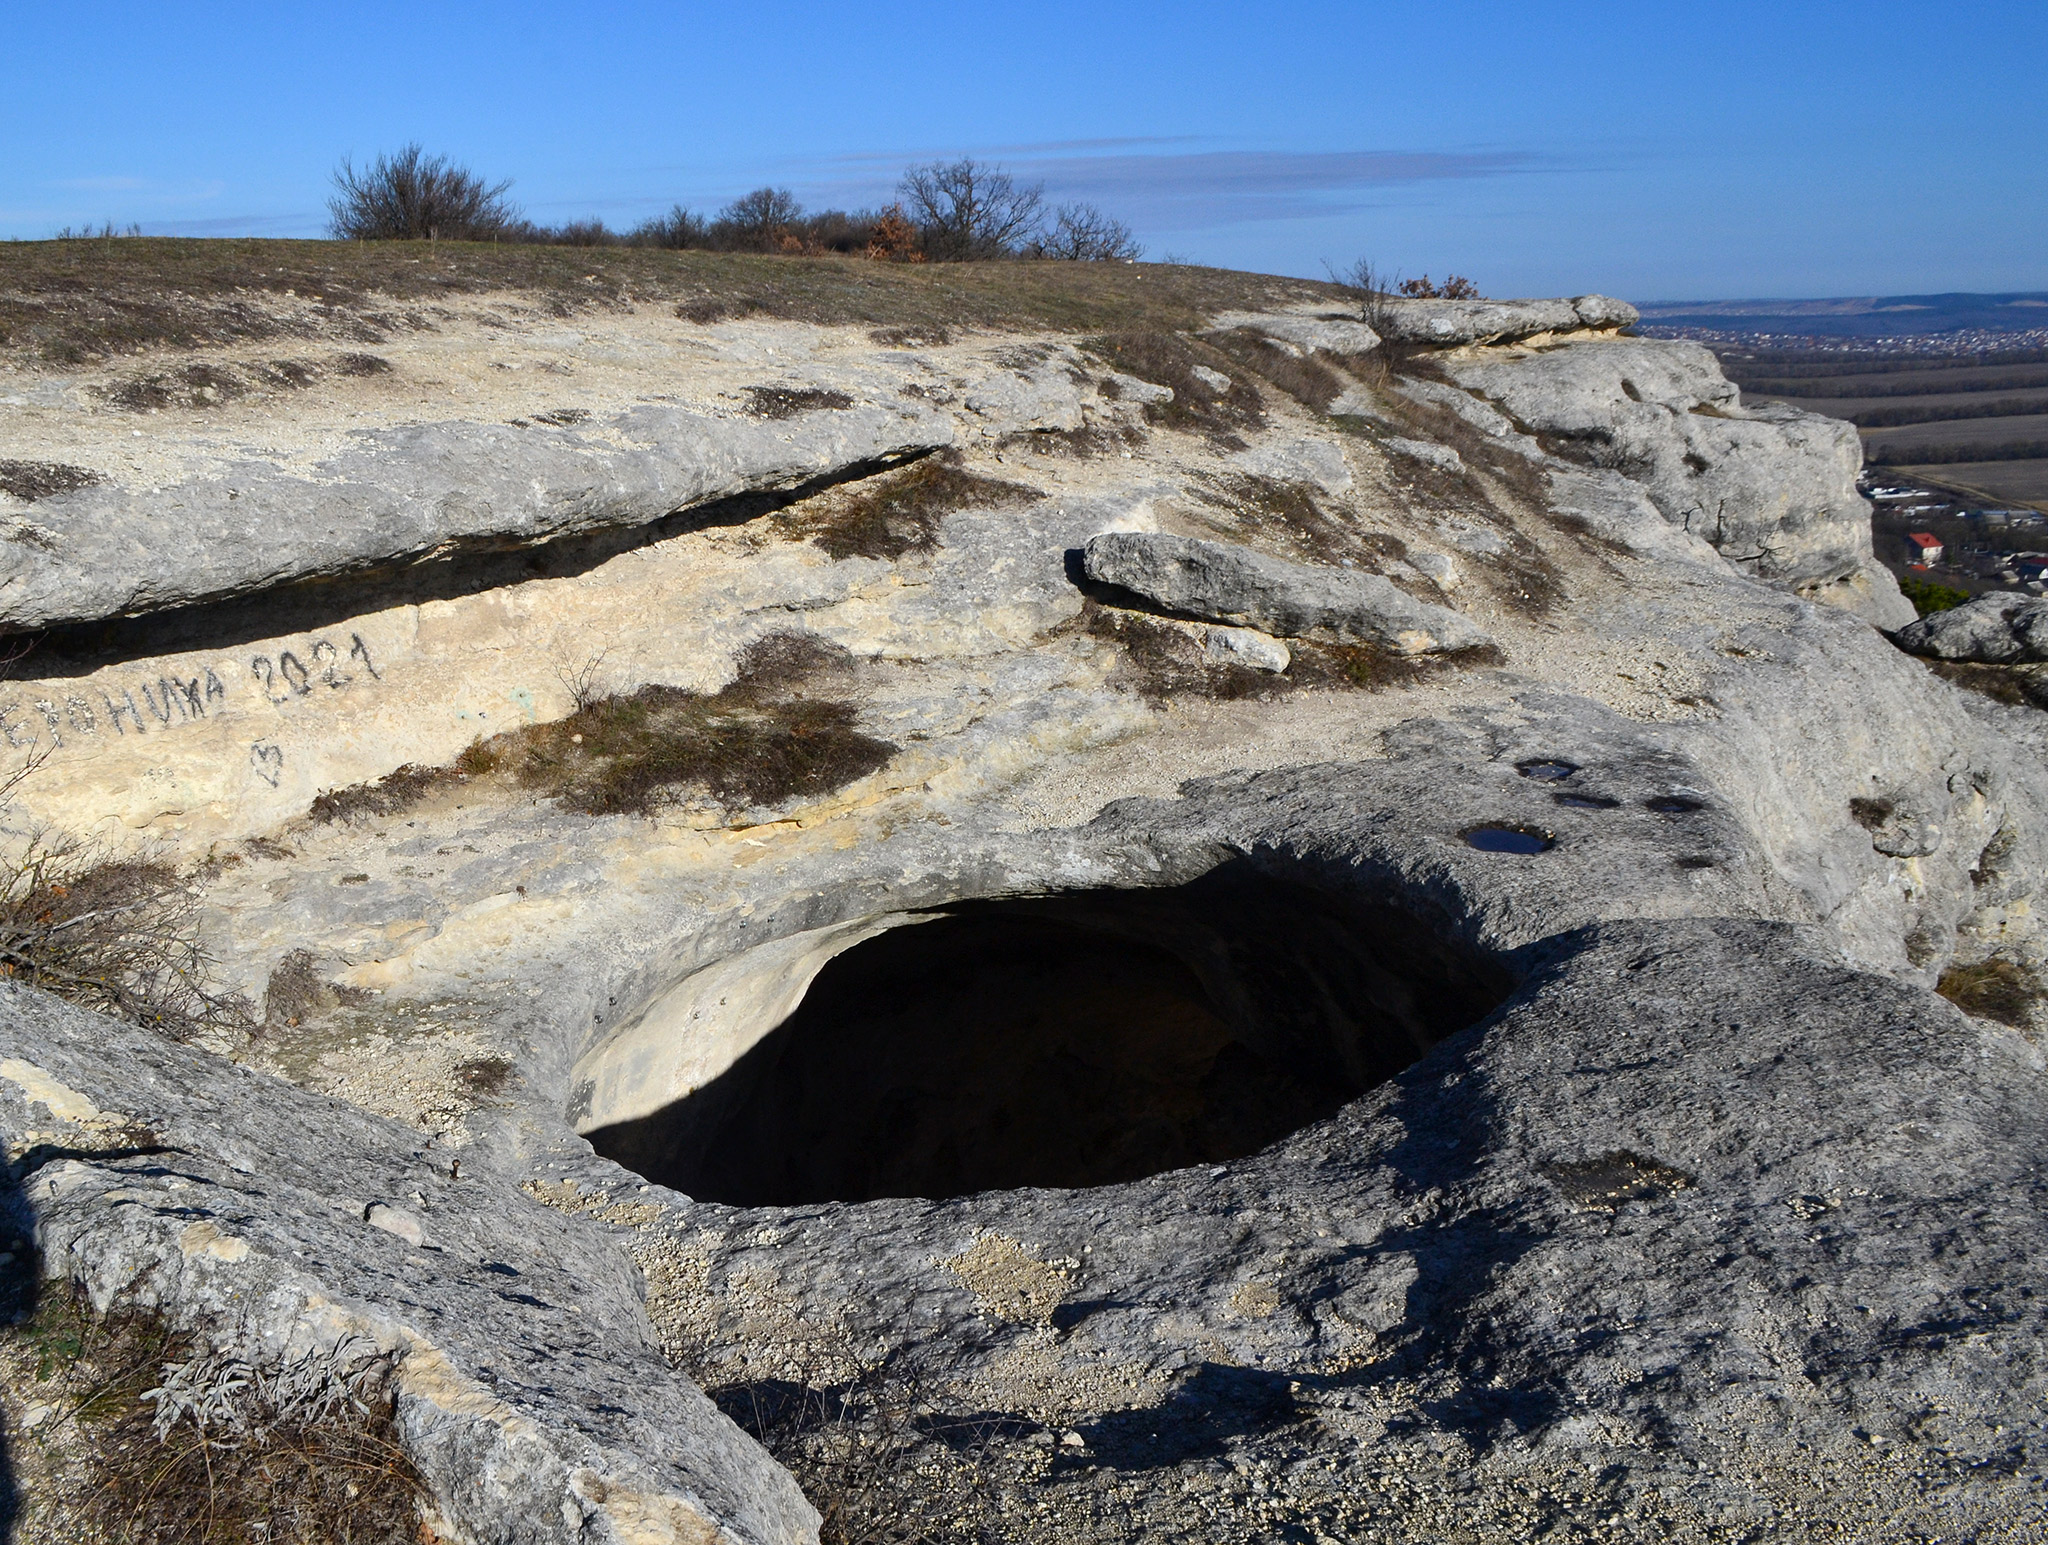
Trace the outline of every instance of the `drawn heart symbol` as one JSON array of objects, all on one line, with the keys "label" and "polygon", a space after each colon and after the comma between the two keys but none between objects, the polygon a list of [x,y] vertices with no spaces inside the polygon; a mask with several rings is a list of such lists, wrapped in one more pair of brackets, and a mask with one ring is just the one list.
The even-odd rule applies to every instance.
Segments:
[{"label": "drawn heart symbol", "polygon": [[257,776],[275,789],[280,783],[284,759],[281,748],[270,742],[259,742],[251,746],[250,759]]}]

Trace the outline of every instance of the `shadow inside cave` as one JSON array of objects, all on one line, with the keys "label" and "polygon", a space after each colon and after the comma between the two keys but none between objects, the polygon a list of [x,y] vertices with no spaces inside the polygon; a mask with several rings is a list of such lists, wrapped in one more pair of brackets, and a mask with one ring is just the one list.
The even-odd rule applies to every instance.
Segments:
[{"label": "shadow inside cave", "polygon": [[1445,1036],[1485,1016],[1508,992],[1508,976],[1410,912],[1275,878],[1238,859],[1182,886],[961,903],[928,920],[870,937],[825,964],[799,1006],[716,1079],[663,1109],[587,1133],[599,1153],[697,1199],[747,1206],[957,1195],[1021,1187],[1085,1188],[1246,1156],[1320,1118],[1403,1069]]}]

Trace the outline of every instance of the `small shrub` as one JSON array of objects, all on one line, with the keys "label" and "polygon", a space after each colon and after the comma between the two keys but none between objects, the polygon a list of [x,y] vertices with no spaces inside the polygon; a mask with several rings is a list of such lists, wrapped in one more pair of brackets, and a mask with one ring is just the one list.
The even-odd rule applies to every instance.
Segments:
[{"label": "small shrub", "polygon": [[1952,965],[1940,975],[1936,991],[1969,1015],[1992,1020],[2016,1028],[2027,1025],[2033,1009],[2044,997],[2044,986],[2035,973],[2024,964],[2004,958],[1994,958],[1968,965]]},{"label": "small shrub", "polygon": [[962,510],[1006,508],[1033,503],[1043,497],[1041,491],[1022,484],[976,475],[960,467],[957,457],[941,454],[924,458],[908,468],[863,481],[858,488],[831,492],[778,514],[776,523],[789,534],[808,538],[835,560],[858,556],[891,560],[935,548],[944,517]]},{"label": "small shrub", "polygon": [[323,824],[354,822],[365,817],[395,815],[416,806],[436,789],[461,779],[460,771],[408,763],[370,782],[318,794],[312,803],[308,814]]},{"label": "small shrub", "polygon": [[[1108,334],[1089,340],[1083,347],[1115,370],[1173,389],[1172,401],[1146,405],[1145,414],[1149,422],[1199,433],[1221,434],[1265,425],[1264,406],[1257,391],[1235,373],[1217,368],[1231,364],[1229,357],[1179,334],[1160,331],[1137,331]],[[1198,365],[1230,377],[1228,386],[1220,389],[1194,373]]]},{"label": "small shrub", "polygon": [[19,857],[0,865],[0,972],[86,1007],[186,1042],[208,1033],[242,1038],[254,1028],[254,1013],[244,999],[208,990],[212,962],[196,939],[196,900],[173,867],[154,860],[112,859],[93,846],[61,838],[36,838]]},{"label": "small shrub", "polygon": [[519,732],[515,774],[524,786],[541,790],[586,814],[652,813],[681,789],[700,787],[726,806],[759,806],[828,793],[885,766],[897,747],[859,732],[852,705],[800,696],[800,690],[818,673],[845,663],[844,653],[807,636],[779,634],[759,641],[744,654],[736,680],[717,693],[706,695],[660,684],[601,699],[556,723]]},{"label": "small shrub", "polygon": [[1468,299],[1479,298],[1478,287],[1469,279],[1456,275],[1449,276],[1441,286],[1433,283],[1425,274],[1422,278],[1402,280],[1397,288],[1403,297],[1416,298]]},{"label": "small shrub", "polygon": [[357,1343],[282,1368],[258,1369],[200,1349],[151,1310],[127,1303],[100,1315],[80,1293],[59,1288],[44,1294],[32,1319],[18,1330],[24,1355],[10,1360],[36,1401],[54,1407],[63,1442],[57,1483],[38,1511],[66,1539],[90,1539],[112,1545],[372,1545],[420,1540],[425,1484],[398,1442],[386,1362]]},{"label": "small shrub", "polygon": [[1906,576],[1899,579],[1899,587],[1905,598],[1911,601],[1920,617],[1964,605],[1973,598],[1968,592],[1914,576]]},{"label": "small shrub", "polygon": [[367,1001],[370,995],[366,991],[327,980],[318,968],[318,957],[310,950],[296,949],[287,953],[269,975],[264,1000],[264,1026],[269,1029],[295,1027],[316,1014],[342,1007],[355,1006]]},{"label": "small shrub", "polygon": [[854,406],[851,397],[840,391],[826,389],[754,386],[747,388],[750,412],[757,417],[780,420],[813,411],[846,409]]},{"label": "small shrub", "polygon": [[899,203],[888,206],[875,221],[864,253],[871,260],[921,263],[925,260],[917,229]]},{"label": "small shrub", "polygon": [[416,142],[390,155],[381,155],[359,174],[346,158],[332,176],[337,192],[329,205],[331,235],[344,240],[488,240],[505,235],[520,219],[506,199],[511,183],[488,184],[468,169],[451,164],[445,157],[427,155]]}]

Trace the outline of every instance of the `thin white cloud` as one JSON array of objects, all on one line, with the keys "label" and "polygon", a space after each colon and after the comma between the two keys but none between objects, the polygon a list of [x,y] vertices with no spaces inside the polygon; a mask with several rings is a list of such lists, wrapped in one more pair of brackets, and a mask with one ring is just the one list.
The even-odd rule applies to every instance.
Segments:
[{"label": "thin white cloud", "polygon": [[[976,158],[998,162],[1021,181],[1043,183],[1050,201],[1093,201],[1143,230],[1165,232],[1340,214],[1374,206],[1394,187],[1504,177],[1551,169],[1547,158],[1519,151],[1363,151],[1307,152],[1225,150],[1132,152],[1129,141],[1076,141],[1026,153],[1026,147],[976,149]],[[895,180],[833,174],[859,166],[899,168],[922,157],[876,153],[840,157],[788,178],[811,204],[869,205],[889,200]],[[1185,143],[1165,139],[1135,143]]]}]

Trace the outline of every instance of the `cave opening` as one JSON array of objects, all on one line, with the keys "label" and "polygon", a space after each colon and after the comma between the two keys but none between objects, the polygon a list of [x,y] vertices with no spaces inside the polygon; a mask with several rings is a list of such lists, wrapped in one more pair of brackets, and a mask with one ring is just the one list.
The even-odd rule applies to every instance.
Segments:
[{"label": "cave opening", "polygon": [[1409,1065],[1442,1038],[1486,1016],[1510,990],[1505,972],[1404,909],[1333,896],[1235,861],[1180,887],[1079,892],[957,904],[863,937],[823,963],[795,1008],[704,1085],[650,1113],[585,1130],[597,1151],[651,1179],[702,1200],[753,1206],[952,1196],[1019,1187],[1085,1188],[1248,1155],[1317,1120]]}]

